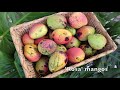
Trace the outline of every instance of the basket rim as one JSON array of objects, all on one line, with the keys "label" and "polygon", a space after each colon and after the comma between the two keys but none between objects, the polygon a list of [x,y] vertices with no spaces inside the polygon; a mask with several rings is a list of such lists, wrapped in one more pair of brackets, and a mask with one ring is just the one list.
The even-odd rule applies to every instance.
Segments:
[{"label": "basket rim", "polygon": [[[86,59],[83,61],[79,63],[72,65],[66,68],[73,68],[73,69],[81,66],[96,60],[104,56],[106,55],[102,55],[107,53],[108,54],[116,50],[108,50],[108,51],[101,53],[87,59]],[[65,68],[61,70],[53,73],[45,76],[41,78],[52,78],[64,73],[68,72]],[[97,59],[95,58],[96,56],[97,58]],[[53,76],[53,74],[54,74],[54,75]]]}]

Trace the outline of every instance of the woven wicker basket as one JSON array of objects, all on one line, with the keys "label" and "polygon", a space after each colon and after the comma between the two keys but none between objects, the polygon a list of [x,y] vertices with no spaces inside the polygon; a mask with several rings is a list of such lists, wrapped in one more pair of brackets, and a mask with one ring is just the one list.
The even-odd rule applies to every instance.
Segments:
[{"label": "woven wicker basket", "polygon": [[[34,24],[39,23],[45,23],[46,25],[46,20],[47,16],[36,20],[24,23],[10,28],[11,35],[16,49],[20,59],[22,67],[24,71],[26,79],[27,78],[36,78],[39,76],[36,73],[36,72],[33,66],[33,63],[29,62],[24,56],[23,51],[23,45],[21,40],[21,36],[27,32],[28,32],[28,31]],[[69,67],[74,68],[75,68],[88,63],[99,58],[104,56],[110,53],[115,51],[117,48],[117,47],[111,38],[103,27],[100,22],[97,18],[93,12],[83,12],[87,17],[89,22],[89,26],[90,25],[96,28],[96,32],[101,34],[105,36],[107,39],[107,43],[106,47],[102,49],[99,53],[99,54],[96,55],[79,63],[75,64]],[[59,71],[48,75],[42,78],[53,78],[61,74],[68,72],[66,69],[63,69]],[[67,17],[73,13],[74,12],[60,12],[55,14],[61,14]]]}]

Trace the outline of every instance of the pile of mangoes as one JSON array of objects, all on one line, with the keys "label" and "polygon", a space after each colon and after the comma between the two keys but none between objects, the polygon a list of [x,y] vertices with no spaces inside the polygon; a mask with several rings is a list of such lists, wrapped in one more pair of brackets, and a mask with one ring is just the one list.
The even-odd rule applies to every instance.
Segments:
[{"label": "pile of mangoes", "polygon": [[47,17],[46,23],[45,24],[41,23],[34,24],[30,30],[22,36],[22,41],[24,45],[24,55],[28,61],[35,63],[35,69],[37,73],[41,76],[44,76],[50,73],[52,73],[58,71],[62,69],[67,65],[75,64],[80,62],[96,54],[96,51],[100,50],[104,48],[107,42],[106,38],[103,35],[96,33],[96,31],[94,27],[88,25],[88,20],[84,13],[80,12],[74,12],[68,17],[66,17],[62,15],[55,14]]}]

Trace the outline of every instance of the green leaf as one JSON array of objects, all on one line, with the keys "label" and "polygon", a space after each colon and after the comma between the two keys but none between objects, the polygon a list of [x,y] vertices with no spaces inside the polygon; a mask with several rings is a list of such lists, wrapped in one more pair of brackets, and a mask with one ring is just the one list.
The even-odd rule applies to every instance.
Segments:
[{"label": "green leaf", "polygon": [[20,16],[20,15],[15,12],[0,12],[0,33],[1,31],[0,36],[1,34],[0,39],[0,49],[1,51],[6,53],[10,55],[14,54],[15,50],[14,43],[13,45],[12,39],[10,35],[9,29],[11,26],[11,24],[12,26],[14,22],[15,23],[18,19]]},{"label": "green leaf", "polygon": [[[112,77],[117,74],[120,73],[119,71],[120,65],[120,46],[118,46],[118,49],[114,52],[106,56],[102,57],[102,58],[95,61],[94,62],[95,66],[98,68],[108,68],[108,71],[105,71],[100,74],[96,73],[98,74],[95,74],[95,76],[93,74],[93,78],[94,77],[98,77],[96,76],[104,78],[108,78]],[[115,67],[116,65],[116,69]]]},{"label": "green leaf", "polygon": [[78,78],[80,73],[80,71],[75,71],[71,73],[69,77],[70,78]]},{"label": "green leaf", "polygon": [[102,73],[94,72],[96,73],[94,73],[89,77],[87,78],[103,78],[104,77]]},{"label": "green leaf", "polygon": [[120,12],[111,12],[107,15],[106,15],[105,19],[108,21],[115,18],[119,15],[120,15]]},{"label": "green leaf", "polygon": [[7,53],[9,55],[13,55],[15,51],[15,48],[13,42],[11,41],[11,37],[7,34],[6,36],[2,38],[2,40],[0,44],[0,50],[3,52]]},{"label": "green leaf", "polygon": [[118,74],[120,74],[120,68],[111,68],[113,69],[109,69],[106,73],[105,71],[104,78],[111,78]]},{"label": "green leaf", "polygon": [[4,33],[9,30],[10,26],[14,24],[12,23],[14,23],[21,17],[18,13],[14,12],[0,12],[0,36]]},{"label": "green leaf", "polygon": [[32,21],[32,20],[41,18],[41,17],[50,15],[56,12],[28,12],[24,13],[25,14],[21,17],[22,18],[18,20],[15,24],[15,25],[18,24],[25,22]]},{"label": "green leaf", "polygon": [[19,73],[17,72],[15,67],[14,64],[14,58],[13,57],[8,55],[8,54],[5,53],[0,51],[0,77],[5,78],[16,78],[20,76],[16,73]]},{"label": "green leaf", "polygon": [[115,78],[120,78],[120,73],[119,73],[114,76],[112,77]]},{"label": "green leaf", "polygon": [[111,36],[117,35],[118,37],[120,34],[120,22],[116,22],[113,27],[110,27],[112,28],[108,31]]},{"label": "green leaf", "polygon": [[102,17],[101,17],[99,13],[95,13],[98,19],[99,19],[103,26],[107,25],[106,24],[106,20]]},{"label": "green leaf", "polygon": [[25,76],[21,65],[20,60],[18,56],[17,52],[15,52],[14,56],[15,60],[14,63],[16,67],[16,69],[18,72],[20,76],[20,78],[25,78]]},{"label": "green leaf", "polygon": [[0,12],[0,25],[1,29],[0,27],[0,32],[3,32],[1,34],[9,28],[9,24],[7,16],[7,12]]},{"label": "green leaf", "polygon": [[96,72],[90,71],[82,71],[84,72],[80,73],[80,78],[87,78],[91,76],[91,75],[95,73]]}]

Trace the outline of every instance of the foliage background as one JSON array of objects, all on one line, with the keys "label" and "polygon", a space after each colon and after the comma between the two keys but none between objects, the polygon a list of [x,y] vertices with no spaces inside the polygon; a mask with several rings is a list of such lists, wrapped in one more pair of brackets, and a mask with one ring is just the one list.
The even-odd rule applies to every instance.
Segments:
[{"label": "foliage background", "polygon": [[[56,12],[0,12],[0,78],[23,78],[25,77],[23,71],[21,67],[19,58],[16,51],[9,31],[10,27],[18,24],[36,19],[40,18],[44,16],[50,15]],[[95,12],[96,15],[101,22],[102,24],[113,39],[116,43],[118,45],[118,49],[114,52],[108,55],[97,60],[86,65],[82,66],[84,68],[88,66],[91,67],[104,68],[108,67],[109,70],[106,72],[99,72],[101,73],[95,72],[86,72],[82,70],[81,72],[75,72],[77,71],[71,72],[69,72],[58,76],[57,78],[120,78],[120,47],[119,43],[120,27],[120,17],[119,19],[120,12]]]}]

